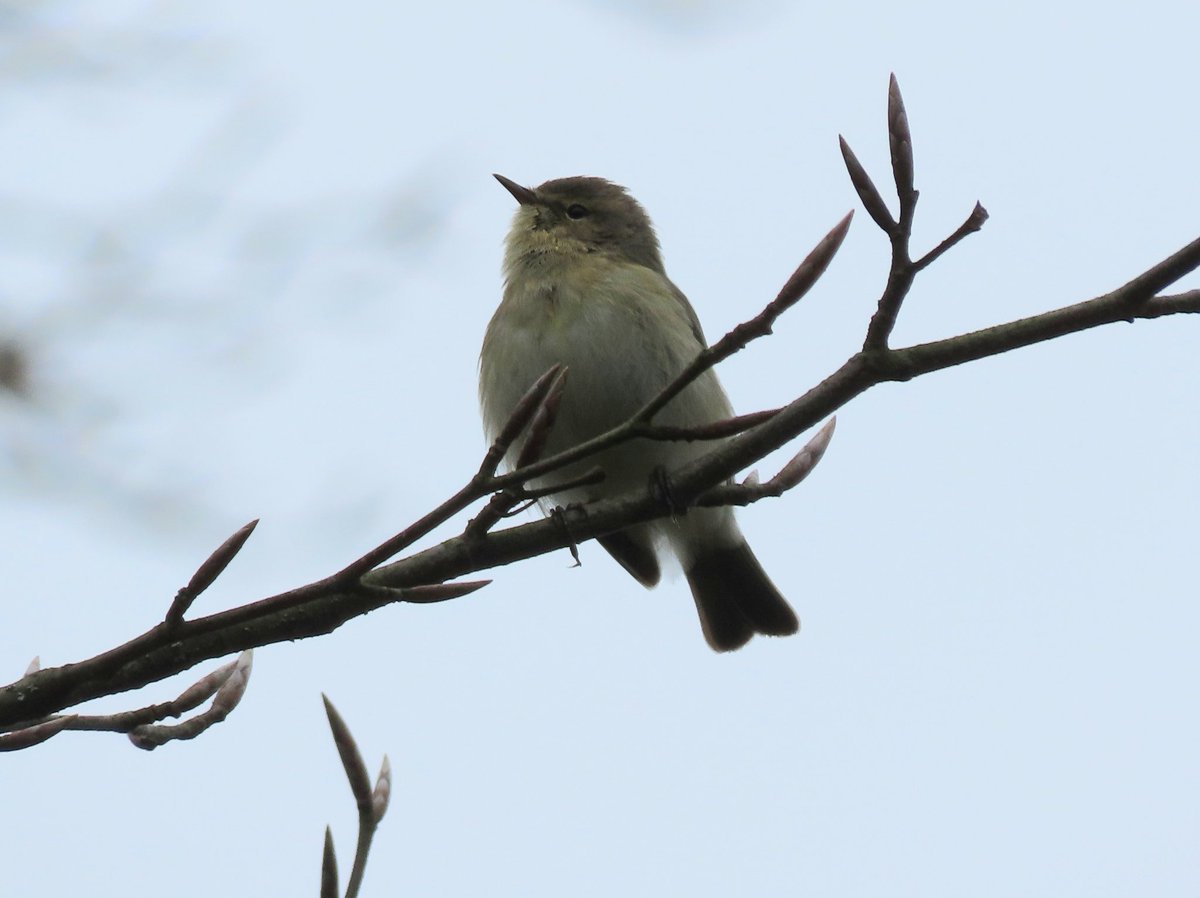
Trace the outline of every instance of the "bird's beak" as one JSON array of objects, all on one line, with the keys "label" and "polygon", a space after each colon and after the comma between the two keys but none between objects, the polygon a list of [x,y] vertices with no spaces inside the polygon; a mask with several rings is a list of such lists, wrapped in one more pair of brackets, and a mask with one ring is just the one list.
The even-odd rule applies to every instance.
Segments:
[{"label": "bird's beak", "polygon": [[500,184],[505,187],[512,196],[522,205],[533,205],[537,203],[537,196],[533,190],[517,183],[506,177],[499,174],[493,175]]}]

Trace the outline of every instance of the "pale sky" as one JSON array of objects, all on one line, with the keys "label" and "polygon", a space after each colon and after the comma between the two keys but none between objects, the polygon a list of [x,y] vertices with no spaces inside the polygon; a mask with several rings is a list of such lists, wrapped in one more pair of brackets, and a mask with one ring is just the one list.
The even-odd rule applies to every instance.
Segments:
[{"label": "pale sky", "polygon": [[[936,339],[1078,301],[1114,288],[1199,235],[1194,3],[867,4],[518,2],[503,4],[146,2],[15,4],[1,19],[0,336],[18,341],[30,359],[30,396],[0,395],[0,556],[9,586],[0,633],[0,681],[18,677],[34,654],[47,666],[81,660],[149,629],[206,554],[245,521],[262,518],[257,534],[193,613],[208,614],[329,574],[456,491],[484,452],[474,391],[479,340],[500,293],[500,247],[515,205],[491,172],[526,183],[585,173],[625,183],[655,219],[670,275],[690,297],[712,339],[761,308],[816,241],[857,203],[836,146],[843,133],[881,187],[887,188],[886,79],[897,72],[912,122],[920,199],[914,249],[933,247],[981,200],[991,221],[919,278],[894,334],[897,345]],[[144,754],[119,735],[70,733],[0,760],[0,894],[119,896],[169,889],[180,896],[316,894],[323,826],[332,824],[344,876],[354,843],[354,807],[322,715],[322,690],[339,706],[374,771],[386,751],[394,769],[393,803],[377,837],[363,895],[1194,896],[1200,892],[1200,728],[1197,724],[1200,320],[1179,317],[1106,328],[867,393],[843,410],[826,460],[797,491],[739,512],[742,529],[803,622],[800,634],[719,657],[706,648],[682,577],[647,593],[593,545],[494,571],[490,588],[454,603],[386,608],[321,639],[260,649],[243,706],[202,738]],[[862,211],[825,280],[764,339],[719,372],[739,411],[772,407],[806,391],[857,349],[887,273],[887,242]],[[219,660],[180,679],[96,705],[111,711],[169,699]]]}]

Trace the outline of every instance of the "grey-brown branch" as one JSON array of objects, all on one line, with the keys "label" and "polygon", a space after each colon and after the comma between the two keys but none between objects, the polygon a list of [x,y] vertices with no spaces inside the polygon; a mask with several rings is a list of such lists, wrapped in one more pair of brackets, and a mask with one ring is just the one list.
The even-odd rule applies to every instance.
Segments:
[{"label": "grey-brown branch", "polygon": [[[144,687],[205,661],[256,647],[329,633],[350,620],[392,603],[441,601],[472,593],[488,582],[446,583],[454,578],[532,557],[672,513],[674,507],[716,503],[742,504],[792,488],[820,457],[813,442],[767,483],[729,484],[732,477],[815,426],[874,385],[900,381],[1115,322],[1200,312],[1200,289],[1164,296],[1163,291],[1200,266],[1200,238],[1125,284],[1101,296],[1041,314],[946,339],[895,349],[887,345],[899,312],[919,272],[983,224],[986,214],[980,205],[956,231],[913,263],[909,240],[918,193],[913,184],[912,140],[903,103],[894,80],[889,93],[889,142],[900,213],[894,219],[877,189],[844,140],[841,147],[853,185],[872,219],[890,238],[893,265],[861,348],[831,374],[783,408],[715,424],[691,434],[655,426],[652,419],[691,379],[771,330],[771,323],[814,285],[839,247],[849,225],[848,215],[816,247],[774,301],[701,354],[663,393],[629,421],[585,444],[502,475],[495,472],[510,446],[538,420],[548,420],[565,372],[552,368],[531,390],[472,478],[446,501],[406,529],[326,579],[233,609],[186,620],[187,606],[236,553],[248,532],[241,531],[218,550],[181,594],[167,620],[121,646],[81,662],[34,671],[0,690],[0,730],[10,730],[10,747],[23,747],[73,725],[74,719],[47,717],[88,700]],[[641,438],[709,439],[737,434],[686,466],[669,473],[671,506],[650,489],[621,495],[541,521],[489,532],[512,501],[534,494],[526,485],[622,441]],[[508,491],[488,520],[436,545],[386,564],[436,527],[475,504]]]}]

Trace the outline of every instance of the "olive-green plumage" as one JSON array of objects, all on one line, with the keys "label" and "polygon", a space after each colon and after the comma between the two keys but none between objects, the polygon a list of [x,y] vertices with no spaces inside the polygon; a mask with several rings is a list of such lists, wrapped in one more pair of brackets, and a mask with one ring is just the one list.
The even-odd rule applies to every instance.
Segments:
[{"label": "olive-green plumage", "polygon": [[[485,430],[493,438],[532,383],[555,363],[569,367],[566,385],[546,454],[566,449],[612,428],[637,411],[690,362],[705,344],[698,318],[682,292],[666,276],[656,235],[647,214],[625,189],[600,178],[578,177],[549,181],[532,190],[496,176],[520,203],[506,242],[504,296],[487,329],[481,354],[480,391]],[[706,640],[718,652],[739,648],[755,634],[788,635],[798,630],[797,617],[762,569],[738,529],[731,508],[696,508],[677,518],[636,526],[598,540],[642,585],[653,586],[659,581],[658,549],[664,542],[680,561],[692,591]],[[712,448],[711,442],[637,440],[608,450],[552,477],[561,482],[598,465],[607,473],[602,483],[555,494],[556,504],[581,503],[647,486],[654,471],[675,469]],[[705,372],[657,415],[656,423],[696,426],[732,416],[732,408],[713,371]]]}]

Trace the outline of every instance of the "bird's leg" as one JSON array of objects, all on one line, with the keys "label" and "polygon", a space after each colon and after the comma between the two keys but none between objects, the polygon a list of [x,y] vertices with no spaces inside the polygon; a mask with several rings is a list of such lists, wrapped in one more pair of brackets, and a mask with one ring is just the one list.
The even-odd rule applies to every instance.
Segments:
[{"label": "bird's leg", "polygon": [[650,492],[655,500],[667,508],[670,513],[672,521],[676,521],[681,514],[685,514],[687,509],[675,499],[669,476],[665,468],[660,465],[653,469],[650,476]]},{"label": "bird's leg", "polygon": [[556,505],[548,512],[548,516],[559,526],[568,540],[567,546],[574,560],[574,567],[580,567],[581,563],[577,542],[573,536],[568,518],[569,513],[577,513],[583,510],[581,505],[569,504],[566,506]]}]

